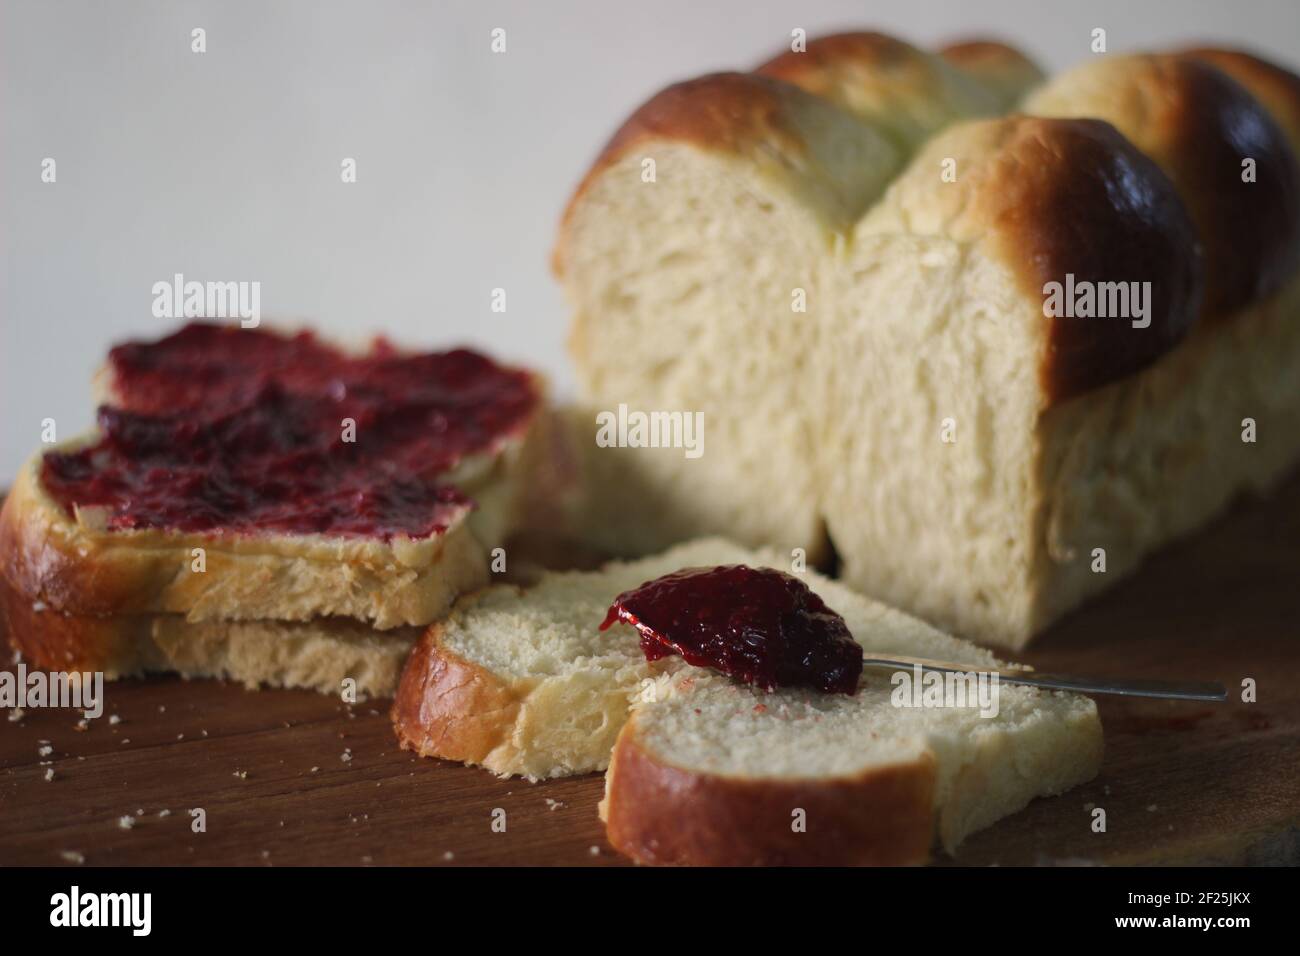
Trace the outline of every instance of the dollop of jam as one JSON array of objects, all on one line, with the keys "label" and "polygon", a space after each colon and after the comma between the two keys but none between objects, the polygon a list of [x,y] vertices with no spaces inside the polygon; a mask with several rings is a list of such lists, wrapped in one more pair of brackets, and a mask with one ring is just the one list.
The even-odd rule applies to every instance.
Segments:
[{"label": "dollop of jam", "polygon": [[105,508],[108,530],[154,528],[193,532],[253,533],[262,531],[390,538],[398,533],[420,538],[441,532],[474,502],[445,478],[469,454],[490,453],[525,427],[540,400],[532,376],[465,349],[433,354],[401,354],[379,339],[364,356],[347,355],[303,333],[294,336],[196,322],[157,342],[124,344],[112,350],[109,361],[117,405],[99,408],[100,440],[75,451],[46,453],[42,463],[42,483],[71,516],[74,506]]},{"label": "dollop of jam", "polygon": [[641,649],[650,662],[675,653],[694,666],[708,667],[766,689],[801,686],[852,695],[864,665],[861,646],[854,641],[843,618],[829,607],[799,579],[774,569],[730,565],[717,567],[684,569],[656,579],[617,596],[600,628],[604,631],[617,621],[632,625],[639,632]]}]

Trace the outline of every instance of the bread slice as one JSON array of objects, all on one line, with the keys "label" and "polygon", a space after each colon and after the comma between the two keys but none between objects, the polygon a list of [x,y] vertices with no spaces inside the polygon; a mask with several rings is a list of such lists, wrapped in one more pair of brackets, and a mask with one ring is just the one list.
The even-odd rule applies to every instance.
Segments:
[{"label": "bread slice", "polygon": [[[683,567],[744,563],[789,569],[791,562],[774,552],[753,552],[721,539],[702,539],[640,561],[611,564],[599,571],[550,574],[530,590],[498,585],[460,601],[450,617],[422,635],[403,673],[392,713],[401,746],[421,754],[481,765],[499,774],[537,779],[605,769],[614,753],[605,812],[614,844],[637,858],[657,862],[916,862],[925,859],[935,833],[949,850],[971,832],[1021,808],[1035,796],[1060,792],[1095,775],[1101,760],[1101,732],[1094,704],[1086,698],[1001,685],[999,715],[983,719],[973,710],[894,708],[889,673],[867,671],[855,697],[786,690],[767,694],[670,658],[647,664],[632,627],[597,630],[613,598],[622,591]],[[809,586],[844,617],[855,639],[870,651],[935,657],[988,666],[993,655],[866,598],[827,578],[806,571]],[[783,833],[761,832],[775,818],[758,807],[776,808],[788,833],[792,795],[813,809],[807,841],[785,848]],[[675,818],[682,840],[669,836]],[[842,847],[835,834],[853,834]]]},{"label": "bread slice", "polygon": [[103,670],[111,677],[161,670],[338,693],[342,679],[352,676],[362,694],[389,695],[418,627],[445,614],[455,597],[488,582],[490,549],[502,545],[530,501],[541,500],[528,475],[547,454],[541,381],[530,372],[503,367],[471,351],[407,354],[378,339],[369,349],[348,353],[313,336],[194,323],[156,342],[132,342],[114,348],[96,383],[104,400],[97,431],[34,456],[23,468],[0,513],[0,570],[10,634],[41,667]]},{"label": "bread slice", "polygon": [[[615,743],[601,809],[611,844],[641,863],[708,865],[893,865],[925,862],[936,839],[949,854],[969,835],[1024,807],[1033,797],[1061,793],[1095,776],[1102,762],[1102,733],[1092,701],[1077,696],[1037,694],[1001,684],[997,718],[984,719],[975,708],[901,709],[892,705],[890,672],[868,672],[854,697],[788,689],[772,695],[709,673],[677,674],[662,683],[658,698],[637,703]],[[882,614],[866,627],[908,636],[883,640],[902,653],[946,652],[959,643],[936,633],[909,633],[909,619]],[[981,663],[963,654],[974,669]]]},{"label": "bread slice", "polygon": [[[587,408],[681,408],[702,411],[707,438],[704,456],[690,462],[664,449],[593,449],[592,516],[615,515],[620,537],[661,544],[692,534],[723,532],[747,544],[838,554],[843,577],[856,588],[956,633],[995,646],[1020,648],[1060,616],[1138,566],[1148,554],[1220,513],[1240,494],[1269,488],[1300,459],[1300,323],[1300,172],[1287,131],[1300,128],[1300,79],[1235,53],[1208,67],[1196,56],[1100,59],[1031,92],[1027,115],[956,122],[933,131],[879,195],[830,215],[787,178],[754,183],[749,114],[767,100],[734,83],[730,121],[704,133],[691,122],[695,106],[709,102],[706,77],[635,112],[584,181],[561,227],[557,258],[574,312],[573,345]],[[1052,282],[1150,285],[1146,311],[1104,318],[1045,313]],[[788,73],[838,105],[877,95],[894,71],[867,63],[829,71],[814,57]],[[825,227],[819,250],[787,246],[774,220],[809,221]],[[672,176],[647,185],[619,172],[647,156],[672,157]],[[1013,67],[1005,56],[979,68],[977,50],[953,55],[964,74]],[[916,90],[903,87],[895,121],[914,122]],[[712,388],[740,369],[752,391]],[[706,299],[693,278],[714,263],[729,264],[709,273]],[[864,87],[856,93],[822,86],[827,76]],[[1256,161],[1258,182],[1240,180],[1245,158]],[[806,292],[806,312],[790,308],[795,289]],[[640,510],[637,500],[688,504]],[[780,272],[754,268],[772,254]],[[787,138],[788,156],[810,151]]]},{"label": "bread slice", "polygon": [[22,470],[0,516],[0,571],[18,591],[59,611],[79,615],[182,613],[189,620],[308,620],[321,616],[351,617],[381,629],[425,624],[444,613],[456,595],[487,582],[487,555],[517,523],[542,385],[535,377],[466,351],[407,355],[380,341],[369,352],[347,353],[304,333],[295,335],[194,323],[158,341],[117,346],[98,381],[110,405],[100,409],[100,431],[33,457]]},{"label": "bread slice", "polygon": [[[79,509],[72,517],[41,487],[39,454],[24,464],[0,514],[0,574],[29,599],[75,615],[168,613],[183,615],[192,622],[219,620],[259,620],[306,621],[318,616],[349,616],[381,629],[424,624],[443,614],[457,595],[485,584],[489,575],[486,544],[471,529],[467,507],[443,534],[417,539],[344,538],[323,535],[184,533],[168,530],[104,530],[93,511]],[[486,515],[508,503],[509,489],[484,483]],[[202,565],[196,565],[196,549],[202,549]]]},{"label": "bread slice", "polygon": [[681,566],[742,562],[750,552],[720,539],[680,545],[660,556],[624,563],[612,563],[597,571],[551,572],[530,588],[499,584],[460,600],[447,619],[434,624],[420,638],[402,675],[393,708],[394,727],[402,746],[420,754],[482,766],[500,775],[519,775],[533,780],[603,770],[634,693],[673,663],[648,664],[630,634],[601,633],[598,628],[612,599],[621,592]]},{"label": "bread slice", "polygon": [[357,697],[392,697],[402,665],[421,629],[408,626],[380,632],[361,622],[344,618],[318,618],[304,622],[207,620],[193,623],[180,614],[123,614],[100,617],[62,613],[19,593],[0,577],[0,606],[9,640],[19,652],[42,667],[65,672],[103,672],[108,680],[170,671],[188,678],[217,678],[239,682],[249,688],[276,687],[309,689],[332,695],[342,694],[345,678],[353,680]]}]

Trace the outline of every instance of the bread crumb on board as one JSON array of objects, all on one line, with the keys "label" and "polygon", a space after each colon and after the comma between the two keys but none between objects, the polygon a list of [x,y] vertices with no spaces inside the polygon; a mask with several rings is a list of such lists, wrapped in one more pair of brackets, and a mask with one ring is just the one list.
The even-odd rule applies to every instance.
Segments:
[{"label": "bread crumb on board", "polygon": [[68,863],[76,865],[81,865],[85,863],[85,856],[80,852],[73,850],[62,850],[59,855],[61,859]]}]

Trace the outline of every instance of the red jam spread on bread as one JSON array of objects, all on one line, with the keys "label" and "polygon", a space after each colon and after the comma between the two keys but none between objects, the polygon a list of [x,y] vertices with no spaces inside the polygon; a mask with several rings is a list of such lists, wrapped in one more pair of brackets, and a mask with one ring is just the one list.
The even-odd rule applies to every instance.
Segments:
[{"label": "red jam spread on bread", "polygon": [[100,439],[91,446],[44,455],[42,484],[71,515],[74,506],[106,509],[108,530],[161,529],[189,532],[274,532],[390,538],[400,534],[423,537],[442,532],[474,503],[446,477],[467,456],[491,452],[525,427],[539,400],[533,377],[466,349],[434,354],[401,354],[380,340],[366,355],[348,355],[303,332],[295,336],[195,323],[158,342],[123,344],[109,354],[115,404],[99,409]]},{"label": "red jam spread on bread", "polygon": [[640,634],[640,646],[649,662],[676,653],[692,665],[706,667],[770,690],[782,687],[810,687],[828,692],[854,694],[863,666],[862,648],[853,639],[843,618],[831,609],[799,579],[774,569],[732,565],[709,568],[691,568],[668,574],[617,596],[600,628],[605,631],[617,620],[634,626]]}]

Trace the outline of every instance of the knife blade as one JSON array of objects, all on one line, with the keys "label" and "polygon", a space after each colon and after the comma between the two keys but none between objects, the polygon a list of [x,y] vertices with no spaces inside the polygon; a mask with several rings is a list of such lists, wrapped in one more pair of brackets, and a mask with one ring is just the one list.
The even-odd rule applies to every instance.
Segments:
[{"label": "knife blade", "polygon": [[1030,668],[981,666],[916,657],[898,656],[880,657],[864,657],[864,666],[876,668],[911,669],[918,666],[923,670],[960,674],[975,673],[997,674],[1000,682],[1088,694],[1112,695],[1181,700],[1223,702],[1227,696],[1225,685],[1216,682],[1098,677],[1039,672]]}]

